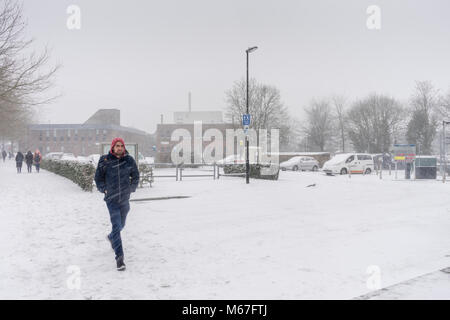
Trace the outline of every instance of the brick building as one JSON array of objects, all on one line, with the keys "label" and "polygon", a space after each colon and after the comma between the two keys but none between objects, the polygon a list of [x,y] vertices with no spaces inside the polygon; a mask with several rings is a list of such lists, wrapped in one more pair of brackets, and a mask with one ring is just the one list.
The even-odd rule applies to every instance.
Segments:
[{"label": "brick building", "polygon": [[33,124],[28,126],[27,133],[25,137],[19,143],[19,147],[21,151],[25,151],[29,150],[34,151],[37,147],[44,154],[51,152],[61,152],[72,153],[76,156],[84,156],[101,153],[101,143],[110,143],[114,137],[122,137],[126,143],[137,143],[140,152],[146,156],[151,154],[154,143],[154,136],[143,131],[129,127],[120,126],[120,110],[116,109],[100,109],[83,124]]}]

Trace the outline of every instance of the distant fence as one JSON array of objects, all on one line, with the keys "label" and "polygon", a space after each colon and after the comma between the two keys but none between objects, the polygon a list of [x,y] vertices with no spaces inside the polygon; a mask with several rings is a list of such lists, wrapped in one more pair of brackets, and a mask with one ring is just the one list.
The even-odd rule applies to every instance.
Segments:
[{"label": "distant fence", "polygon": [[[202,177],[210,177],[214,180],[218,179],[221,177],[245,177],[245,164],[235,164],[219,165],[215,163],[211,164],[198,163],[177,165],[170,163],[156,163],[152,165],[151,179],[158,178],[175,178],[175,181],[183,181],[183,178]],[[264,175],[263,168],[267,168],[275,165],[265,164],[250,164],[250,177],[260,179],[278,180],[279,167],[278,164],[272,174]],[[156,174],[157,169],[163,169],[161,168],[169,169],[173,169],[173,174]]]},{"label": "distant fence", "polygon": [[[210,164],[183,164],[177,165],[170,163],[155,163],[151,165],[152,170],[150,176],[152,181],[155,178],[175,178],[175,181],[181,181],[185,178],[190,177],[212,177],[214,180],[217,177],[218,167],[216,163]],[[173,169],[173,174],[156,174],[157,169]],[[188,169],[194,169],[197,171],[206,172],[210,173],[195,173],[193,174],[184,172]]]}]

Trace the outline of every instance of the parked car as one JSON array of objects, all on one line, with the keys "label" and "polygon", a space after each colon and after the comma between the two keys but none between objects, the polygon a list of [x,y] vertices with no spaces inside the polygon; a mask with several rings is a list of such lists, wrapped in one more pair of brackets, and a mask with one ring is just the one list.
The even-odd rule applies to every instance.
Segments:
[{"label": "parked car", "polygon": [[63,154],[60,159],[60,160],[73,161],[77,161],[77,159],[73,153],[63,153]]},{"label": "parked car", "polygon": [[246,163],[245,158],[245,156],[241,157],[242,156],[234,154],[216,162],[217,165],[220,166],[228,165],[233,164],[244,164]]},{"label": "parked car", "polygon": [[48,153],[42,158],[47,159],[57,160],[61,159],[61,158],[64,153],[62,152],[51,152],[49,153]]},{"label": "parked car", "polygon": [[372,156],[370,154],[358,153],[347,153],[345,154],[340,154],[336,155],[331,159],[325,163],[322,169],[327,175],[338,174],[358,173],[369,174],[374,170],[374,165]]},{"label": "parked car", "polygon": [[319,162],[315,159],[313,157],[303,156],[296,156],[279,164],[282,171],[291,170],[295,171],[299,170],[306,171],[304,170],[318,171],[319,169]]},{"label": "parked car", "polygon": [[91,162],[89,157],[83,156],[77,156],[76,159],[77,162],[85,163],[89,163]]},{"label": "parked car", "polygon": [[87,157],[91,163],[95,166],[97,166],[100,158],[102,156],[99,154],[92,154]]}]

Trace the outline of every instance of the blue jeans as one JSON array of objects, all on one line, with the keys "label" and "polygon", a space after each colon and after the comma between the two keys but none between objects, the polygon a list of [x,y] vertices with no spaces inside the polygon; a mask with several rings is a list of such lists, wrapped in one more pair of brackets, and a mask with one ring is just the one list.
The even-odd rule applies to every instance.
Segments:
[{"label": "blue jeans", "polygon": [[109,211],[112,228],[112,232],[108,236],[112,243],[112,246],[115,252],[116,258],[123,256],[123,251],[121,238],[120,233],[125,225],[127,215],[130,209],[129,201],[125,201],[121,203],[114,202],[106,202]]}]

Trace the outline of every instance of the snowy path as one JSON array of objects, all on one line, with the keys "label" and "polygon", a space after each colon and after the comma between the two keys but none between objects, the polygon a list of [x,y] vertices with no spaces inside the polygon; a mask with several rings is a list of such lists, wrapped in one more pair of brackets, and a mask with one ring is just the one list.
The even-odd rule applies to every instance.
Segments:
[{"label": "snowy path", "polygon": [[[252,180],[249,186],[241,178],[225,178],[215,181],[209,178],[186,178],[181,183],[168,179],[157,179],[153,188],[140,189],[132,196],[136,198],[181,195],[188,195],[192,198],[144,202],[133,202],[122,237],[127,267],[125,272],[116,272],[113,252],[105,238],[110,229],[109,217],[101,194],[84,192],[76,185],[64,178],[42,170],[40,174],[16,174],[13,161],[0,163],[1,221],[0,228],[2,260],[0,264],[0,298],[89,299],[204,299],[277,299],[328,298],[349,299],[371,292],[366,285],[368,267],[374,265],[381,269],[381,286],[389,286],[440,269],[450,266],[450,185],[434,181],[393,181],[387,174],[382,182],[376,176],[328,177],[320,173],[281,172],[279,181]],[[74,275],[66,271],[70,265],[80,269],[81,289],[72,289],[67,284]],[[436,298],[450,298],[450,282],[446,292]],[[316,187],[306,188],[311,183],[316,183]]]}]

